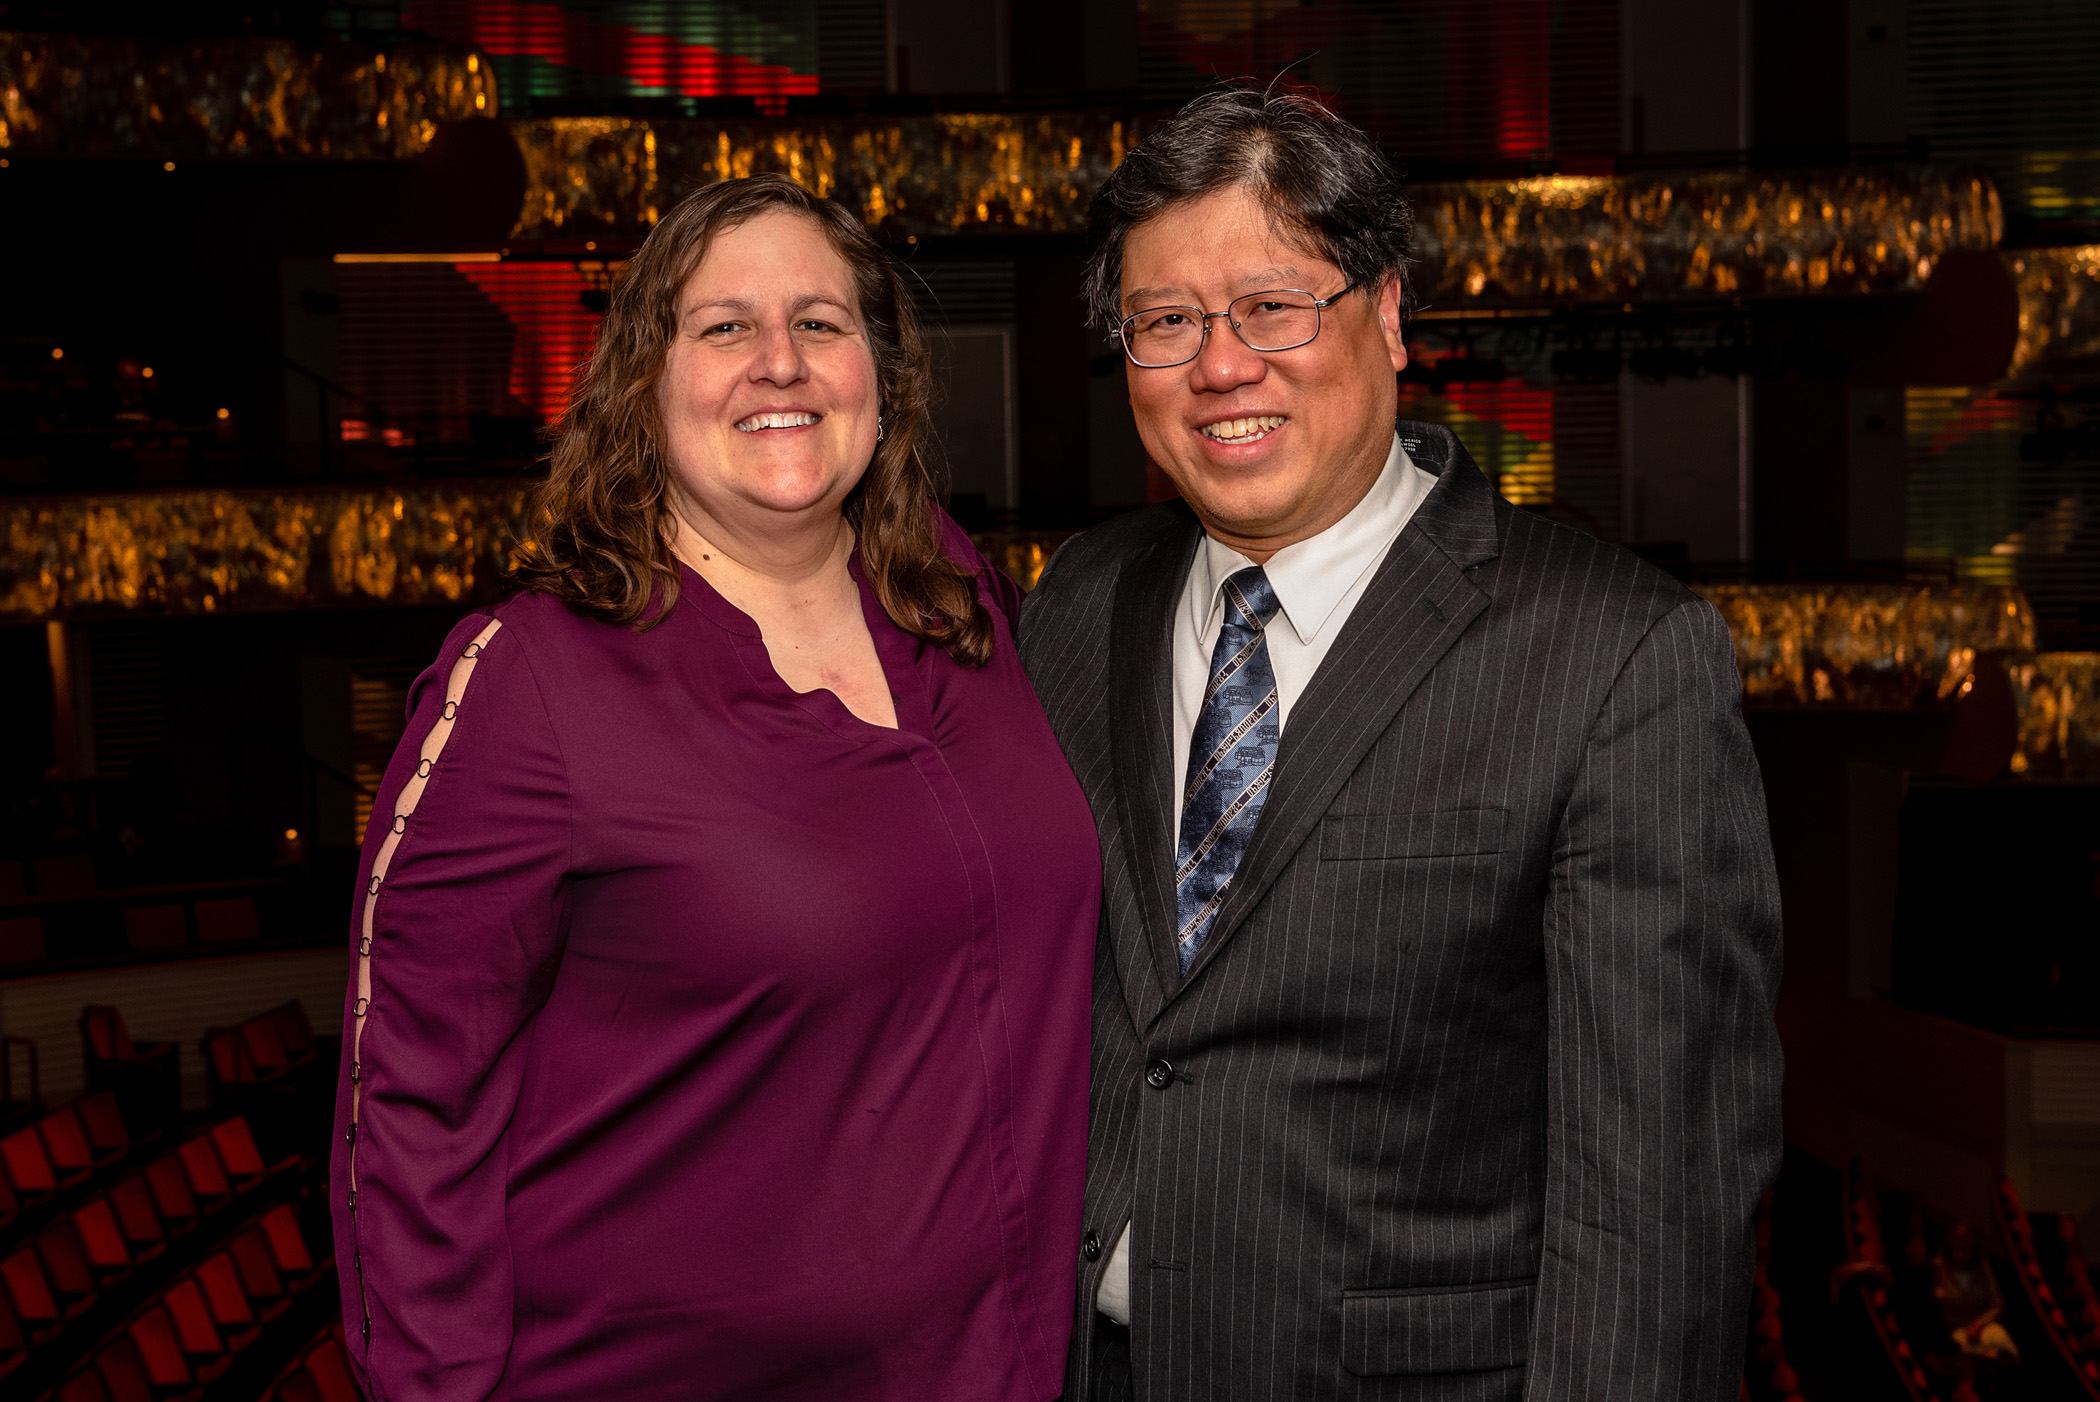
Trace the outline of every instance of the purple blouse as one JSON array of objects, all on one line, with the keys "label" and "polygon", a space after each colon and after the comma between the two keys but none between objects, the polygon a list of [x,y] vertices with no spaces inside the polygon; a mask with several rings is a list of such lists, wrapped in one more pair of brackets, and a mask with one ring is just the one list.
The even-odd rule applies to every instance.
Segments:
[{"label": "purple blouse", "polygon": [[[893,626],[854,556],[853,570],[900,721],[895,732],[858,721],[830,691],[796,694],[774,673],[756,625],[689,570],[671,617],[645,633],[577,617],[548,595],[527,594],[463,621],[410,695],[410,724],[376,803],[360,876],[332,1194],[348,1336],[360,1380],[375,1402],[444,1398],[1046,1399],[1058,1396],[1073,1313],[1086,1135],[1090,989],[1100,883],[1094,823],[1016,657],[1010,630],[1019,591],[987,565],[979,582],[998,634],[991,664],[972,671]],[[965,536],[943,521],[951,555],[982,567]]]}]

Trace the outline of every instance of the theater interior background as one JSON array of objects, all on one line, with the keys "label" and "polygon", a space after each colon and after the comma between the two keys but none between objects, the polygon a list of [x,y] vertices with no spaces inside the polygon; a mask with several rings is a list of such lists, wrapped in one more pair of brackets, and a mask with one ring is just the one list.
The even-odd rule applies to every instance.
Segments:
[{"label": "theater interior background", "polygon": [[[142,5],[0,2],[0,1230],[0,1391],[17,1398],[349,1399],[323,1194],[357,845],[413,679],[465,608],[495,598],[545,440],[627,255],[679,194],[720,176],[777,170],[846,203],[905,261],[941,356],[951,509],[1025,585],[1069,532],[1169,493],[1129,426],[1118,352],[1083,326],[1076,295],[1087,199],[1150,121],[1220,77],[1305,84],[1372,131],[1410,175],[1425,303],[1401,389],[1410,416],[1449,423],[1510,501],[1638,551],[1712,599],[1734,629],[1785,900],[1786,1168],[1761,1213],[1743,1392],[1755,1402],[2100,1397],[2100,738],[2100,5],[2074,0],[434,0]],[[1975,1346],[1994,1297],[2007,1348]]]}]

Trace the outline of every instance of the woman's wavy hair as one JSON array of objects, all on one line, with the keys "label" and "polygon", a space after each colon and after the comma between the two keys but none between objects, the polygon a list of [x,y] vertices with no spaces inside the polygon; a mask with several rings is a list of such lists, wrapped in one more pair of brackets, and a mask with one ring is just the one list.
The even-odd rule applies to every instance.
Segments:
[{"label": "woman's wavy hair", "polygon": [[872,461],[843,507],[858,536],[864,567],[887,614],[899,627],[971,666],[985,665],[994,635],[971,572],[944,554],[937,534],[929,415],[933,384],[928,352],[900,269],[850,213],[778,175],[715,182],[685,197],[650,233],[615,285],[594,353],[574,387],[555,434],[550,471],[532,503],[533,538],[523,543],[510,577],[514,587],[551,592],[578,613],[644,631],[663,620],[677,599],[680,577],[670,545],[670,468],[657,389],[677,327],[677,299],[716,236],[772,209],[786,210],[814,221],[852,272],[861,323],[874,357],[883,430]]}]

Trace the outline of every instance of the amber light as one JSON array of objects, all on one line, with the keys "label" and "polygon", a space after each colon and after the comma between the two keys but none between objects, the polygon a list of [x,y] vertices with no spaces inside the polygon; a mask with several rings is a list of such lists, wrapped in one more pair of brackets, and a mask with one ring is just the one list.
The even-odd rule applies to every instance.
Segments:
[{"label": "amber light", "polygon": [[222,421],[230,418],[230,409],[225,407],[221,407],[216,410],[215,417]]}]

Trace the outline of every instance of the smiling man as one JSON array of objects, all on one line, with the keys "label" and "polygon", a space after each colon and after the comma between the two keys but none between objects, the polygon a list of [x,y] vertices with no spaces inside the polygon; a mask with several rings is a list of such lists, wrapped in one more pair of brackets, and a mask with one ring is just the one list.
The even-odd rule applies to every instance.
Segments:
[{"label": "smiling man", "polygon": [[1174,1402],[1330,1398],[1723,1402],[1736,1396],[1748,1317],[1752,1212],[1779,1159],[1778,906],[1759,778],[1744,730],[1730,636],[1714,609],[1629,554],[1505,504],[1444,427],[1396,420],[1396,372],[1405,366],[1410,218],[1393,170],[1370,140],[1306,96],[1233,90],[1206,95],[1151,132],[1104,186],[1090,217],[1091,310],[1120,339],[1139,433],[1183,499],[1122,517],[1067,544],[1026,604],[1021,651],[1096,815],[1105,867],[1080,1315],[1066,1397]]}]

